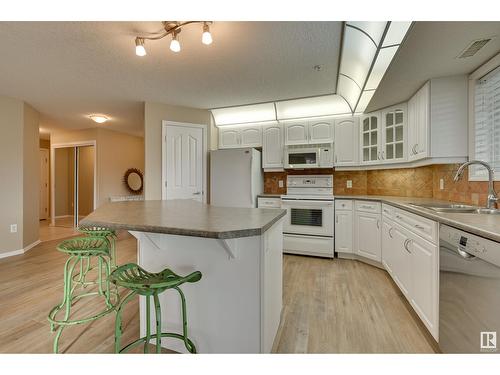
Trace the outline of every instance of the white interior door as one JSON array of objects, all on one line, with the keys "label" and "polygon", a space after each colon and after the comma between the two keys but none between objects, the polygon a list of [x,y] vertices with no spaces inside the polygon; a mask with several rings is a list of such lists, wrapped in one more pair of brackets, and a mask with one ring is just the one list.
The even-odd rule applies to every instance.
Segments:
[{"label": "white interior door", "polygon": [[198,127],[170,125],[166,125],[164,145],[166,148],[166,159],[163,168],[165,168],[163,175],[166,176],[166,197],[163,199],[192,199],[202,202],[204,193],[203,190],[203,170],[204,166],[203,159],[203,129]]},{"label": "white interior door", "polygon": [[49,201],[48,197],[49,197],[49,149],[40,149],[40,203],[40,212],[39,216],[40,220],[48,219]]}]

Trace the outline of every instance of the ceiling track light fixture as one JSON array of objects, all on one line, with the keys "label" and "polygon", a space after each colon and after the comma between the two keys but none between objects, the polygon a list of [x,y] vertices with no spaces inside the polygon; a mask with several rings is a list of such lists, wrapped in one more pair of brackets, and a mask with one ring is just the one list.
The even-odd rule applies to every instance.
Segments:
[{"label": "ceiling track light fixture", "polygon": [[181,47],[178,36],[184,26],[192,24],[201,24],[203,25],[201,42],[204,44],[209,46],[212,42],[212,36],[210,32],[210,25],[214,22],[210,21],[187,21],[183,22],[175,21],[162,21],[164,31],[154,34],[146,36],[137,36],[135,39],[136,51],[136,55],[141,57],[147,54],[145,47],[146,40],[159,40],[164,38],[169,35],[171,35],[172,39],[170,43],[170,50],[177,53],[181,50]]}]

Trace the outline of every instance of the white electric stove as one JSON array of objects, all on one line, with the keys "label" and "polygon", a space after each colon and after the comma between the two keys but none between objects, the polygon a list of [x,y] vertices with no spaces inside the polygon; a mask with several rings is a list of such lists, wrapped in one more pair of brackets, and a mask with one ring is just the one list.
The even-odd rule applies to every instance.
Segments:
[{"label": "white electric stove", "polygon": [[287,180],[287,195],[281,195],[282,207],[288,211],[283,228],[284,236],[283,252],[334,258],[334,208],[333,175],[288,175]]}]

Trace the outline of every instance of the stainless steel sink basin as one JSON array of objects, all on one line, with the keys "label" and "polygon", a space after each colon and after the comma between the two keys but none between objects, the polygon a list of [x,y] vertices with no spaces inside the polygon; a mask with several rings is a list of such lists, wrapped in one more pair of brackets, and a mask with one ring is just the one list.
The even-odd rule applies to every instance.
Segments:
[{"label": "stainless steel sink basin", "polygon": [[418,207],[430,209],[437,212],[461,213],[477,213],[478,207],[468,205],[460,204],[443,204],[435,203],[429,204],[411,203],[409,204]]},{"label": "stainless steel sink basin", "polygon": [[417,207],[424,208],[432,210],[436,212],[447,213],[461,213],[480,214],[484,214],[493,215],[500,214],[500,209],[495,209],[481,208],[474,206],[467,205],[461,204],[442,204],[436,203],[430,204],[410,203],[410,205]]}]

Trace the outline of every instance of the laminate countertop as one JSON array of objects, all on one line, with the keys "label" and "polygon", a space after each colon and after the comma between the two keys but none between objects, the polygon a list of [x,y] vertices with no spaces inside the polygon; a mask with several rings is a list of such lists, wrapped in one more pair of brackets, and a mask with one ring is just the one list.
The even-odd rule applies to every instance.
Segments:
[{"label": "laminate countertop", "polygon": [[430,209],[411,205],[411,203],[419,204],[440,203],[453,204],[454,202],[445,201],[428,198],[395,197],[389,196],[354,195],[335,195],[335,199],[365,200],[370,201],[376,201],[390,205],[416,214],[430,219],[462,230],[500,243],[500,215],[490,214],[456,213],[439,213]]},{"label": "laminate countertop", "polygon": [[147,232],[220,239],[228,239],[261,235],[286,214],[286,210],[272,209],[218,207],[191,200],[147,200],[145,201],[136,201],[114,202],[105,204],[86,217],[80,222],[80,226],[104,226],[109,228],[133,231]]}]

